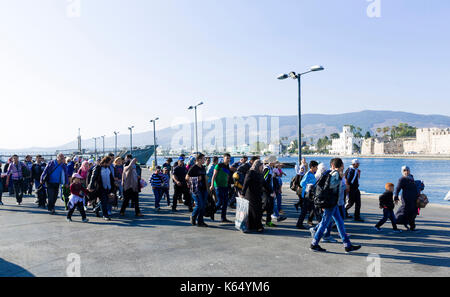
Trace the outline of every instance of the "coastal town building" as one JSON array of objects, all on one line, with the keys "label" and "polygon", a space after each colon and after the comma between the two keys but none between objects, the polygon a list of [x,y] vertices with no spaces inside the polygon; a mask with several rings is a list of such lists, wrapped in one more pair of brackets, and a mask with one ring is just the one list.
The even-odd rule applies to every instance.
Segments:
[{"label": "coastal town building", "polygon": [[358,148],[361,148],[362,143],[363,139],[358,137],[354,137],[350,126],[344,126],[343,131],[339,134],[339,138],[333,139],[330,152],[331,154],[346,155],[351,155],[359,153]]},{"label": "coastal town building", "polygon": [[375,138],[368,138],[363,140],[361,150],[361,155],[374,155],[397,154],[404,154],[403,142],[405,141],[399,139],[397,140],[389,140],[386,138],[380,137]]},{"label": "coastal town building", "polygon": [[450,154],[450,128],[422,128],[416,130],[416,139],[404,141],[404,149],[405,153],[435,154]]}]

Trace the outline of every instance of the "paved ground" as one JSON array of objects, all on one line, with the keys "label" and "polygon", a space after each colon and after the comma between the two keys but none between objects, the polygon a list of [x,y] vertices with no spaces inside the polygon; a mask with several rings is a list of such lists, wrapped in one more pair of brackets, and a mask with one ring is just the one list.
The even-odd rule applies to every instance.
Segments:
[{"label": "paved ground", "polygon": [[[71,223],[65,222],[65,213],[60,203],[56,216],[48,215],[45,210],[36,208],[33,198],[26,198],[22,206],[16,206],[14,198],[4,197],[4,206],[0,207],[0,276],[65,276],[69,263],[66,257],[73,252],[80,255],[81,276],[323,276],[366,276],[368,266],[377,262],[366,258],[372,253],[380,256],[380,271],[382,276],[450,276],[450,208],[429,206],[417,220],[420,233],[405,232],[401,234],[392,234],[389,222],[380,234],[371,228],[380,217],[380,211],[377,207],[377,200],[367,196],[363,196],[363,212],[366,223],[346,222],[347,231],[351,236],[352,241],[363,245],[361,251],[345,255],[342,244],[325,243],[321,245],[329,251],[325,255],[309,252],[310,235],[308,231],[295,229],[295,225],[298,215],[293,207],[296,197],[286,187],[283,202],[288,220],[280,223],[278,228],[266,229],[265,234],[244,234],[234,229],[234,224],[222,224],[206,220],[210,228],[190,227],[187,209],[183,206],[178,214],[172,214],[169,208],[164,208],[157,214],[153,209],[153,199],[148,187],[142,196],[142,202],[144,217],[136,219],[132,210],[128,209],[126,218],[120,218],[115,214],[112,222],[106,222],[89,214],[90,223],[84,225],[76,212]],[[232,211],[228,218],[233,218]]]}]

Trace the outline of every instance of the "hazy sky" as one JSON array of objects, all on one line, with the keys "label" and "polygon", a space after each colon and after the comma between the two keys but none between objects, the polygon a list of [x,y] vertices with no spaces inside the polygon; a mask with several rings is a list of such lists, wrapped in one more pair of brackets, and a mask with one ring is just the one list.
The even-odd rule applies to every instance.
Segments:
[{"label": "hazy sky", "polygon": [[293,81],[277,81],[276,76],[282,72],[303,71],[315,64],[322,64],[327,71],[310,74],[303,79],[303,113],[340,113],[372,109],[450,115],[450,39],[448,39],[450,1],[381,0],[381,18],[369,18],[366,11],[370,3],[365,0],[133,0],[80,0],[80,14],[77,18],[67,12],[68,0],[0,0],[0,105],[1,115],[0,148],[16,148],[59,145],[74,140],[80,127],[84,138],[105,135],[111,136],[114,129],[126,135],[128,125],[134,125],[136,133],[151,129],[149,119],[160,116],[159,128],[170,126],[175,119],[193,120],[193,114],[186,107],[200,101],[206,102],[201,108],[204,118],[255,114],[296,115],[297,84]]}]

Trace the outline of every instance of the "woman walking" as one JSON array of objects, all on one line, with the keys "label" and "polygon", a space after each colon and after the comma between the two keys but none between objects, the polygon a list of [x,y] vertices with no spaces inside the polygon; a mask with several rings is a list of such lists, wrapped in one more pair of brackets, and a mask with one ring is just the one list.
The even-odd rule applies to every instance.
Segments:
[{"label": "woman walking", "polygon": [[264,230],[262,223],[262,197],[263,193],[262,190],[264,181],[262,176],[263,168],[263,164],[261,160],[256,160],[249,171],[246,175],[243,186],[242,192],[242,196],[249,201],[248,228],[250,231],[255,230],[259,232],[263,232]]},{"label": "woman walking", "polygon": [[100,200],[102,212],[104,220],[111,221],[110,214],[111,214],[109,210],[111,209],[110,199],[114,198],[115,189],[116,189],[114,177],[111,171],[110,167],[112,160],[110,157],[104,157],[100,162],[99,166],[96,166],[93,171],[91,180],[88,187],[89,191],[92,192],[96,191]]},{"label": "woman walking", "polygon": [[397,224],[403,224],[407,230],[416,231],[415,219],[418,213],[417,203],[417,199],[419,195],[414,179],[413,175],[410,174],[410,168],[407,166],[402,166],[402,176],[399,180],[396,188],[394,194],[394,198],[396,205],[399,200],[399,194],[402,190],[401,201],[402,199],[402,204],[396,214]]},{"label": "woman walking", "polygon": [[120,215],[123,216],[125,215],[125,211],[128,206],[130,199],[133,203],[135,208],[135,213],[136,217],[142,216],[139,206],[139,194],[140,188],[139,184],[140,182],[137,171],[136,166],[137,159],[132,159],[131,161],[127,161],[125,164],[122,177],[123,192],[124,198],[120,212]]}]

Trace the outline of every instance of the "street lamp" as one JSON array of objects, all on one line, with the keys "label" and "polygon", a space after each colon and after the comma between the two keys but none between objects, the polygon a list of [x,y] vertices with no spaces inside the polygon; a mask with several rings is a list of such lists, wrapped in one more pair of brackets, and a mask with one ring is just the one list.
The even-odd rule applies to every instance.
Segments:
[{"label": "street lamp", "polygon": [[93,137],[94,141],[94,150],[95,156],[96,162],[98,158],[97,149],[97,138],[95,137]]},{"label": "street lamp", "polygon": [[132,145],[132,129],[135,127],[133,126],[129,127],[128,128],[130,132],[130,154],[132,154],[132,148],[133,150]]},{"label": "street lamp", "polygon": [[102,137],[101,135],[103,146],[102,144],[103,148],[103,158],[105,155],[105,135],[103,135]]},{"label": "street lamp", "polygon": [[150,120],[150,123],[153,123],[154,139],[154,154],[155,162],[155,166],[157,166],[157,159],[156,142],[156,129],[155,124],[156,126],[156,121],[160,119],[158,117],[152,120]]},{"label": "street lamp", "polygon": [[324,67],[319,65],[315,65],[317,66],[312,66],[308,71],[298,74],[294,72],[290,72],[289,74],[283,74],[279,76],[278,77],[279,80],[283,80],[288,78],[290,77],[293,79],[297,79],[298,81],[298,163],[300,166],[302,157],[301,150],[301,76],[308,73],[313,72],[320,71],[324,70]]},{"label": "street lamp", "polygon": [[188,110],[190,110],[194,109],[195,113],[195,131],[196,147],[196,153],[198,153],[198,137],[197,120],[197,107],[204,104],[201,102],[194,106],[190,106],[189,105]]},{"label": "street lamp", "polygon": [[120,133],[116,131],[113,132],[115,136],[115,144],[114,155],[117,156],[117,135]]}]

